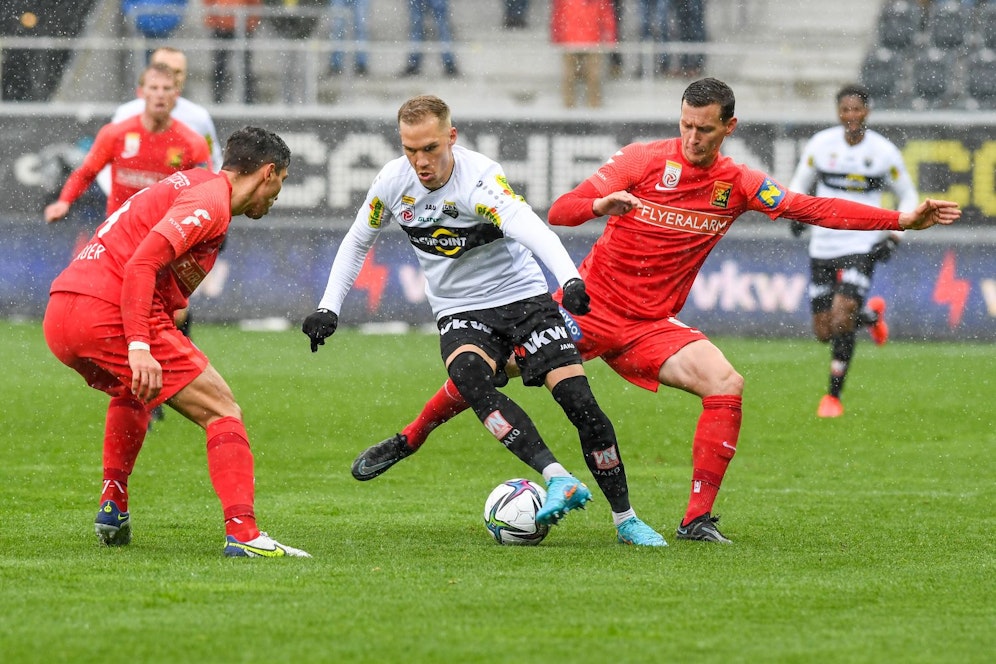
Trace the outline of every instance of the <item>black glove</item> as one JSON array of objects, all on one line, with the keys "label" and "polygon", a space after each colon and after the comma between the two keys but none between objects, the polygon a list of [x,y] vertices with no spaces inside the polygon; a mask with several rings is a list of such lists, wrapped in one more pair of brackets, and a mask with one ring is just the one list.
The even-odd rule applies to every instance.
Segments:
[{"label": "black glove", "polygon": [[889,235],[872,246],[869,254],[873,261],[878,262],[888,262],[894,254],[899,242],[893,235]]},{"label": "black glove", "polygon": [[807,224],[801,222],[795,221],[790,221],[790,231],[793,237],[799,238],[807,229]]},{"label": "black glove", "polygon": [[307,317],[302,326],[302,332],[310,338],[311,342],[311,352],[317,352],[319,346],[324,344],[326,339],[334,334],[336,330],[338,322],[338,315],[326,309],[318,309]]},{"label": "black glove", "polygon": [[577,277],[568,281],[563,287],[562,304],[565,309],[572,314],[583,315],[591,312],[590,303],[590,298],[586,292],[585,285],[583,281]]}]

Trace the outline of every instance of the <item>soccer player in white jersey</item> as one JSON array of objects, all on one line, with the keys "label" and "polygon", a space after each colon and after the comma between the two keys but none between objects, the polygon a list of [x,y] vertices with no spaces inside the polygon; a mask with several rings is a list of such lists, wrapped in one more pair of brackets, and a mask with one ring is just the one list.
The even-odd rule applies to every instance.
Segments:
[{"label": "soccer player in white jersey", "polygon": [[[537,515],[538,523],[556,523],[563,515],[591,500],[591,492],[560,464],[545,443],[527,413],[495,386],[505,384],[504,362],[513,355],[526,386],[545,385],[577,430],[586,461],[613,509],[632,510],[613,426],[593,397],[578,353],[536,258],[543,262],[563,288],[563,309],[579,315],[591,311],[585,285],[559,238],[519,195],[513,193],[499,164],[458,144],[448,105],[434,95],[409,98],[397,112],[403,155],[384,166],[372,184],[354,222],[339,248],[318,310],[307,317],[302,327],[314,352],[335,331],[343,302],[380,232],[394,221],[407,235],[426,277],[426,294],[437,321],[442,358],[450,378],[488,432],[547,481],[547,498]],[[374,477],[392,464],[360,458],[353,468],[354,477]],[[631,526],[641,537],[665,545],[663,538],[632,514]]]},{"label": "soccer player in white jersey", "polygon": [[[828,393],[822,397],[817,410],[818,417],[838,417],[845,413],[840,397],[855,348],[857,327],[867,326],[874,342],[882,346],[888,339],[884,299],[879,296],[867,299],[876,262],[889,260],[899,240],[899,231],[840,230],[812,225],[809,246],[811,265],[810,297],[814,333],[819,341],[830,344],[831,357]],[[836,96],[840,125],[817,132],[808,142],[789,186],[792,190],[808,193],[815,188],[816,196],[841,198],[881,207],[884,193],[892,192],[898,201],[897,209],[902,212],[913,211],[917,205],[918,194],[897,147],[882,135],[865,127],[870,110],[868,92],[862,85],[843,86]],[[798,235],[799,225],[792,229]]]}]

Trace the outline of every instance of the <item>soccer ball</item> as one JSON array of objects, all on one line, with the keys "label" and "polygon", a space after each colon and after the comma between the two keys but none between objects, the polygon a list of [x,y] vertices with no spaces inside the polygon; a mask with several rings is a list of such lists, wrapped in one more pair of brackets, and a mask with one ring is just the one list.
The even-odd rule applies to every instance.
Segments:
[{"label": "soccer ball", "polygon": [[548,525],[536,523],[535,517],[546,498],[546,492],[541,486],[527,479],[518,478],[505,481],[496,487],[486,499],[483,514],[484,525],[498,544],[513,545],[535,545],[541,542],[550,530]]}]

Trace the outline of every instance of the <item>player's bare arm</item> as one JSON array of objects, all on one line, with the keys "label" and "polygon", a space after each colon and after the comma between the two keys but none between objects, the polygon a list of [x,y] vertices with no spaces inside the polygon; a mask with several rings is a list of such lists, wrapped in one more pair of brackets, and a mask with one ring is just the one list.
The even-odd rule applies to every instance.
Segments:
[{"label": "player's bare arm", "polygon": [[931,199],[926,199],[912,212],[901,213],[899,217],[899,226],[905,230],[920,230],[928,228],[936,224],[947,225],[952,223],[961,217],[961,211],[955,202]]},{"label": "player's bare arm", "polygon": [[597,216],[609,216],[622,215],[627,213],[634,209],[642,209],[642,203],[639,198],[627,191],[623,190],[610,193],[606,196],[601,198],[595,199],[592,205],[592,211]]}]

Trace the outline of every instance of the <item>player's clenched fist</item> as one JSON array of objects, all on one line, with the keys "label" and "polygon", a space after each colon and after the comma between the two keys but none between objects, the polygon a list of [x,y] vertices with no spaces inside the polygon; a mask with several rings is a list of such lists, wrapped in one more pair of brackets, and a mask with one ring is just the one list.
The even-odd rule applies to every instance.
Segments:
[{"label": "player's clenched fist", "polygon": [[563,287],[562,304],[565,309],[572,314],[581,315],[587,314],[591,311],[590,304],[590,298],[587,293],[584,282],[580,279],[576,278],[567,282]]},{"label": "player's clenched fist", "polygon": [[331,311],[326,309],[318,309],[307,317],[302,326],[302,332],[310,338],[311,342],[311,352],[317,352],[319,346],[324,344],[326,339],[334,334],[336,330],[338,322],[338,315]]}]

